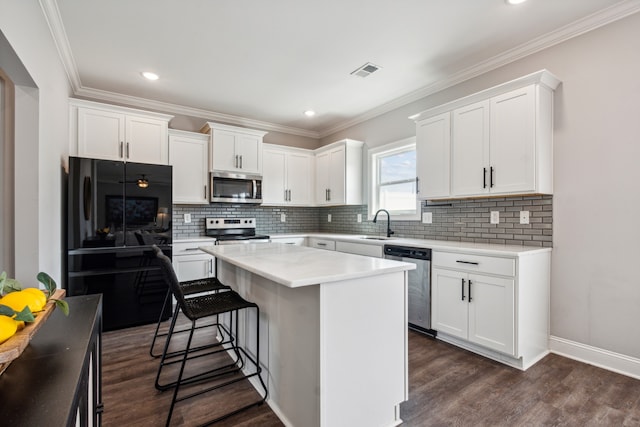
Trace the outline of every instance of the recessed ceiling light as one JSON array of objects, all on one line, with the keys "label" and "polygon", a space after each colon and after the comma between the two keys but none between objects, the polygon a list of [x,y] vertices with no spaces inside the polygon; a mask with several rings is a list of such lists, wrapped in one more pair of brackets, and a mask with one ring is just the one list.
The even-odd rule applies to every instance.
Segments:
[{"label": "recessed ceiling light", "polygon": [[304,113],[304,115],[308,117],[312,117],[316,114],[315,111],[310,110],[306,110]]},{"label": "recessed ceiling light", "polygon": [[142,76],[149,80],[153,80],[152,81],[160,79],[158,78],[160,77],[156,74],[151,72],[141,72]]},{"label": "recessed ceiling light", "polygon": [[506,3],[510,5],[514,5],[522,3],[526,1],[527,0],[505,0]]}]

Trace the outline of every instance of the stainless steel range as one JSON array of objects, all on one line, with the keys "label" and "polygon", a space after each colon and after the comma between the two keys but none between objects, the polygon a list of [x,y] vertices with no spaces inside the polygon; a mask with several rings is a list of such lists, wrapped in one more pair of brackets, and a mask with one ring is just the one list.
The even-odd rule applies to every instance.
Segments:
[{"label": "stainless steel range", "polygon": [[205,235],[216,238],[216,244],[222,245],[227,244],[250,243],[269,242],[270,237],[267,235],[262,235],[256,234],[256,222],[255,218],[206,218],[205,225]]}]

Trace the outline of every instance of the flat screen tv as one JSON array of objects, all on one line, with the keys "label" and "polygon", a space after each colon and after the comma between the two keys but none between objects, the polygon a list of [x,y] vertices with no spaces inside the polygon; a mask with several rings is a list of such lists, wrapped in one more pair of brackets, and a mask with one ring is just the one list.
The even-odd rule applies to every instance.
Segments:
[{"label": "flat screen tv", "polygon": [[124,205],[122,196],[111,196],[107,195],[105,204],[107,224],[113,224],[115,225],[123,223],[123,212],[125,215],[127,226],[134,225],[145,225],[155,221],[158,210],[158,197],[130,197],[126,198]]}]

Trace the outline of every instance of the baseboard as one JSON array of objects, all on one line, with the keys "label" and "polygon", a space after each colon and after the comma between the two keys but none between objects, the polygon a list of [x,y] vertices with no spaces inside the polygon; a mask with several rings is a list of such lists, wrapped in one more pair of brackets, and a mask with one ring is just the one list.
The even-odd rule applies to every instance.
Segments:
[{"label": "baseboard", "polygon": [[624,375],[634,378],[640,379],[640,359],[613,352],[603,349],[568,340],[550,335],[549,342],[550,351],[556,354]]}]

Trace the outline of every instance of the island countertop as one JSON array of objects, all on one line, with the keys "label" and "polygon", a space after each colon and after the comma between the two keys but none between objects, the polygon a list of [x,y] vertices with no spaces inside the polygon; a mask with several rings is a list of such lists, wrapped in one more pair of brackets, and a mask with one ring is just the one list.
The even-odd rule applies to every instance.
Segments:
[{"label": "island countertop", "polygon": [[339,281],[401,271],[411,270],[416,268],[414,264],[384,259],[335,252],[312,248],[274,243],[257,243],[253,244],[221,245],[217,246],[210,245],[199,247],[205,252],[248,271],[257,274],[275,282],[291,288]]}]

